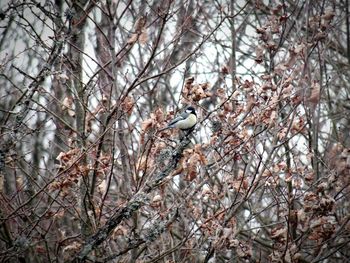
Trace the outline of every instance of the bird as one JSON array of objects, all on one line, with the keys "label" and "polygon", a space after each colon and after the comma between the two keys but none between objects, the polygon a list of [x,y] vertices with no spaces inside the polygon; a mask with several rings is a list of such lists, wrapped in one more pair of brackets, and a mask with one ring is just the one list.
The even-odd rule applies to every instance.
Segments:
[{"label": "bird", "polygon": [[184,131],[193,129],[195,126],[197,122],[197,115],[194,107],[190,106],[188,107],[187,107],[185,111],[181,114],[172,120],[167,126],[167,127],[161,129],[158,131],[161,131],[173,128],[177,128]]}]

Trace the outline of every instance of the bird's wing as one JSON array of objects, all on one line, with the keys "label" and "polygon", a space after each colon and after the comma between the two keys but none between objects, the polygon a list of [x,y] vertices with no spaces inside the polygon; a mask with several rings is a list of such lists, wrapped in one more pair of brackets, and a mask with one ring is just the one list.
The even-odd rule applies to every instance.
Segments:
[{"label": "bird's wing", "polygon": [[182,114],[178,116],[174,119],[168,124],[168,127],[171,126],[177,122],[183,120],[187,117],[188,114],[184,112],[183,114],[182,112]]}]

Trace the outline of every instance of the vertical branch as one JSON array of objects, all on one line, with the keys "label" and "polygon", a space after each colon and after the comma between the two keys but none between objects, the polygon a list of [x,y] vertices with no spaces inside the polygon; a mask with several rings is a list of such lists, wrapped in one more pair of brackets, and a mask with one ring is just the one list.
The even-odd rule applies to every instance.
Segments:
[{"label": "vertical branch", "polygon": [[[130,139],[125,137],[125,125],[123,124],[122,113],[122,109],[118,109],[117,114],[117,132],[118,140],[117,140],[121,158],[122,169],[123,183],[119,186],[121,191],[125,196],[129,196],[131,194],[130,171],[127,160],[128,154],[128,150],[126,146],[126,140]],[[111,44],[112,45],[111,50],[111,56],[113,62],[111,68],[113,76],[115,76],[113,84],[117,97],[120,98],[122,90],[119,89],[118,85],[116,64],[115,65],[114,61],[116,57],[115,47],[115,43],[114,41],[116,37],[115,34],[116,29],[113,25],[109,27],[110,32]]]},{"label": "vertical branch", "polygon": [[[308,134],[309,136],[308,140],[309,148],[310,153],[313,153],[313,156],[311,158],[311,163],[316,175],[316,179],[318,179],[317,166],[317,159],[316,155],[317,149],[316,130],[316,126],[314,122],[314,118],[315,116],[310,107],[306,106],[306,112],[307,122],[309,126]],[[304,99],[311,93],[311,77],[309,65],[309,57],[310,47],[307,46],[306,48],[304,60],[305,60],[304,64],[303,73],[305,79],[306,79],[305,83],[307,83],[302,95]],[[308,43],[310,36],[310,25],[309,21],[311,10],[310,1],[306,1],[305,7],[307,12],[306,13],[306,23],[305,42]]]},{"label": "vertical branch", "polygon": [[[71,20],[72,38],[69,52],[72,62],[72,85],[74,88],[76,97],[74,101],[76,118],[76,130],[78,131],[77,138],[77,145],[83,153],[86,149],[86,143],[85,124],[86,114],[85,110],[86,100],[83,83],[83,68],[82,70],[83,54],[85,39],[84,32],[86,17],[83,7],[87,2],[84,0],[82,1],[73,3],[73,9],[75,12],[75,17]],[[79,183],[80,187],[80,202],[81,216],[80,220],[82,234],[85,238],[90,235],[92,231],[91,225],[89,222],[89,218],[88,214],[90,205],[88,203],[88,190],[89,180],[88,176],[85,176],[85,172],[82,172]],[[81,167],[87,167],[87,158],[85,153],[81,159]]]},{"label": "vertical branch", "polygon": [[230,24],[231,38],[231,54],[230,67],[231,71],[232,87],[232,91],[233,93],[236,89],[235,81],[236,75],[236,37],[235,22],[235,18],[234,7],[235,1],[233,0],[231,0],[231,6],[230,4],[231,12],[231,19],[229,20]]}]

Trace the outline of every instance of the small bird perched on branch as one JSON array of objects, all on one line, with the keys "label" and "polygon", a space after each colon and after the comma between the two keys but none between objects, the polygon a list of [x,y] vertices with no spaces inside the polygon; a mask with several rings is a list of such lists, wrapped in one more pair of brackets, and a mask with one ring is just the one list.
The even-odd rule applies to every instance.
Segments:
[{"label": "small bird perched on branch", "polygon": [[183,130],[191,130],[196,125],[197,121],[197,116],[194,107],[190,106],[188,107],[187,107],[185,111],[170,122],[167,127],[161,129],[158,131],[161,131],[172,128],[177,128]]}]

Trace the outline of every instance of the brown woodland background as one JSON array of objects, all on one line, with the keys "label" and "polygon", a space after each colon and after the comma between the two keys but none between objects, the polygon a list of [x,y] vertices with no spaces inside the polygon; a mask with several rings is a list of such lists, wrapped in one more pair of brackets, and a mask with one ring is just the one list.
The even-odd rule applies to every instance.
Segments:
[{"label": "brown woodland background", "polygon": [[[350,133],[350,26],[349,1],[233,0],[143,0],[14,0],[1,2],[0,24],[0,262],[285,262],[289,263],[350,262]],[[188,137],[176,130],[157,131],[188,105],[194,105],[200,122]]]}]

